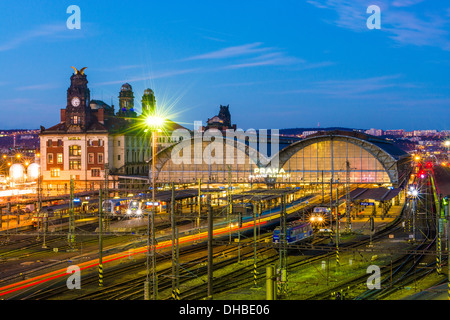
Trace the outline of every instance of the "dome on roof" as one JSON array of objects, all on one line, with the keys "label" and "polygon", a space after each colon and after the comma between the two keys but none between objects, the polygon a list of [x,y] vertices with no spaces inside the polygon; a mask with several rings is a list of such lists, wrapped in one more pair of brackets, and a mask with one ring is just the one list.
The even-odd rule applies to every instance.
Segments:
[{"label": "dome on roof", "polygon": [[121,90],[122,91],[132,91],[132,88],[130,84],[126,83],[122,85]]},{"label": "dome on roof", "polygon": [[208,120],[207,122],[208,124],[217,123],[223,123],[223,120],[219,117],[218,116],[214,116],[214,117]]},{"label": "dome on roof", "polygon": [[153,95],[154,93],[152,89],[147,88],[146,90],[145,88],[144,95]]},{"label": "dome on roof", "polygon": [[91,100],[89,105],[91,108],[91,109],[95,110],[103,108],[103,109],[110,108],[112,108],[104,102],[100,100]]}]

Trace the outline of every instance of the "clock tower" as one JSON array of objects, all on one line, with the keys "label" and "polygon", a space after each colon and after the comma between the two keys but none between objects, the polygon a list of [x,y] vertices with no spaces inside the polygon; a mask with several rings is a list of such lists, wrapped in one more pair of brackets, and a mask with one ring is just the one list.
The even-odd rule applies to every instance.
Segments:
[{"label": "clock tower", "polygon": [[84,73],[85,67],[78,71],[76,68],[72,67],[75,71],[71,78],[71,84],[67,91],[67,104],[65,114],[66,127],[69,132],[81,132],[86,130],[91,121],[90,95],[90,91],[87,85],[88,81]]}]

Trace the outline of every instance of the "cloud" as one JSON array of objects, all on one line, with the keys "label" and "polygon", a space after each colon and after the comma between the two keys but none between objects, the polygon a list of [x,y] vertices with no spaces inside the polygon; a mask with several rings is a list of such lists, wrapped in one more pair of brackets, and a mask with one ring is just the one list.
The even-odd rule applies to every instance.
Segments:
[{"label": "cloud", "polygon": [[237,69],[244,68],[261,66],[278,65],[289,65],[299,63],[304,63],[305,60],[293,57],[287,56],[280,52],[277,52],[260,56],[245,62],[234,64],[229,65],[224,67],[224,69]]},{"label": "cloud", "polygon": [[97,82],[96,86],[108,85],[117,84],[122,84],[128,82],[136,82],[170,77],[185,74],[192,73],[200,71],[200,69],[198,68],[194,68],[190,69],[176,70],[166,71],[162,71],[149,74],[142,76],[137,76],[125,79],[98,83]]},{"label": "cloud", "polygon": [[219,59],[223,59],[236,57],[246,55],[263,52],[267,52],[271,48],[262,48],[260,47],[262,43],[258,42],[257,43],[245,44],[246,45],[228,47],[215,51],[207,53],[186,58],[187,61],[192,60],[198,60]]},{"label": "cloud", "polygon": [[24,86],[16,88],[16,90],[21,91],[38,90],[43,90],[52,89],[58,87],[56,84],[36,84],[38,85],[34,85]]},{"label": "cloud", "polygon": [[412,6],[419,3],[423,2],[425,0],[395,0],[392,4],[393,6],[398,7],[407,7]]},{"label": "cloud", "polygon": [[391,88],[407,88],[416,87],[416,85],[409,83],[403,83],[398,81],[403,75],[398,74],[396,75],[390,75],[375,77],[355,79],[337,80],[329,80],[316,82],[311,85],[313,87],[301,89],[281,92],[281,94],[291,93],[316,94],[323,96],[331,96],[341,98],[368,98],[369,93],[372,98],[379,97],[380,91]]},{"label": "cloud", "polygon": [[381,12],[381,32],[385,32],[389,38],[402,45],[429,46],[439,47],[444,50],[450,50],[450,40],[449,27],[450,21],[448,18],[449,8],[434,9],[413,7],[423,2],[423,0],[398,0],[391,2],[384,0],[377,0],[369,3],[364,0],[311,0],[307,2],[318,8],[332,10],[336,12],[337,16],[335,20],[327,22],[342,28],[349,29],[356,32],[367,32],[366,21],[369,16],[366,12],[367,7],[371,4],[379,5]]},{"label": "cloud", "polygon": [[193,61],[197,60],[202,61],[207,60],[216,60],[227,64],[210,71],[237,69],[267,66],[281,66],[306,64],[306,60],[296,57],[290,56],[278,48],[265,46],[260,42],[256,42],[243,45],[227,47],[222,49],[190,57],[183,60],[184,61]]},{"label": "cloud", "polygon": [[[36,27],[35,29],[26,31],[10,40],[0,44],[0,52],[5,51],[13,50],[27,43],[35,40],[48,39],[70,39],[77,38],[85,34],[79,30],[75,32],[68,29],[65,23],[60,23],[56,24],[41,25]],[[84,23],[82,28],[84,28],[89,24]]]}]

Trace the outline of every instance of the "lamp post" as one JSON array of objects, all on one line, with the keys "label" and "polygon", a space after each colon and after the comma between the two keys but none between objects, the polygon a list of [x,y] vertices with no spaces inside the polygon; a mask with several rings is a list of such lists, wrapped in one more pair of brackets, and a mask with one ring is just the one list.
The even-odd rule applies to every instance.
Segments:
[{"label": "lamp post", "polygon": [[411,187],[408,192],[408,194],[412,200],[412,208],[413,228],[413,240],[411,241],[415,242],[416,224],[416,211],[417,199],[419,195],[419,194],[418,190],[414,187]]},{"label": "lamp post", "polygon": [[446,140],[444,143],[445,146],[447,150],[447,159],[449,162],[449,155],[448,153],[450,145],[450,140]]},{"label": "lamp post", "polygon": [[157,289],[156,268],[155,245],[154,221],[155,209],[155,172],[156,150],[156,137],[158,129],[162,127],[164,123],[164,119],[155,115],[151,115],[145,119],[146,125],[150,128],[151,132],[152,154],[152,209],[151,218],[149,213],[148,215],[147,240],[147,272],[145,285],[144,292],[144,299],[149,301],[150,268],[149,270],[150,260],[150,253],[152,250],[152,257],[151,261],[152,267],[152,290],[153,292],[152,297],[153,301],[157,299]]}]

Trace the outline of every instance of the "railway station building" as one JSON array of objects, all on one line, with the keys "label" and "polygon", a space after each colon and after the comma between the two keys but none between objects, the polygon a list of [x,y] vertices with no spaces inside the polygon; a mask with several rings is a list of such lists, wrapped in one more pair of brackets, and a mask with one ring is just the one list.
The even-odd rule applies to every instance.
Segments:
[{"label": "railway station building", "polygon": [[[411,168],[411,156],[390,141],[356,131],[322,131],[301,140],[286,140],[278,139],[274,144],[274,136],[261,138],[261,134],[254,142],[251,138],[246,140],[223,137],[217,140],[186,137],[179,143],[162,150],[156,155],[155,170],[155,183],[197,183],[200,178],[203,183],[220,184],[236,183],[241,184],[277,184],[294,187],[302,185],[329,184],[340,184],[373,185],[388,187],[403,187],[407,181]],[[149,183],[153,179],[150,160]]]}]

